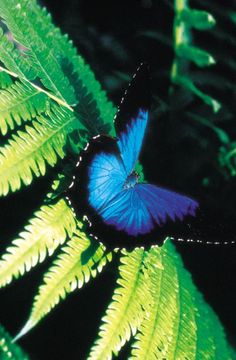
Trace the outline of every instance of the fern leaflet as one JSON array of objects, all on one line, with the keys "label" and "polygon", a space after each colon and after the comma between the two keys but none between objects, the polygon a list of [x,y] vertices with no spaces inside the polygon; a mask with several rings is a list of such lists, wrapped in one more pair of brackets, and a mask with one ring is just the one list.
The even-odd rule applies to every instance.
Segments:
[{"label": "fern leaflet", "polygon": [[6,89],[0,92],[0,129],[3,135],[7,134],[8,128],[12,130],[15,128],[15,124],[21,125],[22,121],[26,121],[36,117],[36,115],[42,113],[48,107],[49,110],[49,101],[46,95],[33,87],[27,82],[21,82],[17,81]]}]

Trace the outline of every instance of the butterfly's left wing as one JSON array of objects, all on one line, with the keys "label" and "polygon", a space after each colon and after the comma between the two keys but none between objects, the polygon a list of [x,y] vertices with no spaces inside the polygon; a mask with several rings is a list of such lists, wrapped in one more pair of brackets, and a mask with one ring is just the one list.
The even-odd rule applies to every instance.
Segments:
[{"label": "butterfly's left wing", "polygon": [[105,222],[106,223],[113,226],[118,230],[122,231],[134,237],[151,232],[156,227],[162,227],[170,219],[173,223],[177,220],[181,221],[187,216],[194,216],[198,206],[197,202],[187,197],[168,190],[163,189],[154,185],[148,184],[136,184],[135,187],[124,190],[109,202],[105,208],[103,208],[100,214]]},{"label": "butterfly's left wing", "polygon": [[122,162],[120,158],[117,154],[112,152],[109,153],[102,151],[95,155],[88,167],[88,200],[91,206],[97,211],[98,211],[103,207],[121,191],[125,182],[126,178],[126,173]]},{"label": "butterfly's left wing", "polygon": [[79,162],[77,164],[74,175],[74,179],[70,187],[67,191],[67,197],[70,201],[75,211],[80,215],[87,212],[87,207],[92,207],[93,211],[97,212],[119,193],[122,189],[126,179],[126,173],[119,151],[116,140],[108,136],[102,135],[94,138],[88,143],[85,150],[81,154]]}]

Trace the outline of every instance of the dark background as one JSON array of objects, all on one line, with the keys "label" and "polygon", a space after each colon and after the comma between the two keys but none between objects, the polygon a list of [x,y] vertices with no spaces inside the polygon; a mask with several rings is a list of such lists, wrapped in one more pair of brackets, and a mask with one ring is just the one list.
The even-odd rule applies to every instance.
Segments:
[{"label": "dark background", "polygon": [[[227,230],[222,236],[222,240],[230,240],[235,233],[234,228],[236,217],[234,209],[236,197],[235,179],[231,177],[228,171],[220,165],[218,155],[221,144],[215,134],[208,128],[186,116],[186,112],[195,112],[208,118],[212,118],[212,111],[191,95],[179,89],[175,89],[174,96],[170,96],[169,75],[174,53],[170,45],[172,35],[173,17],[172,2],[147,0],[137,1],[82,0],[78,1],[68,0],[57,1],[45,0],[41,3],[46,5],[57,25],[72,38],[80,53],[92,68],[113,102],[118,105],[123,92],[131,75],[142,60],[148,61],[151,69],[152,83],[152,114],[142,157],[146,178],[150,181],[190,195],[199,200],[208,210],[208,222],[212,226],[220,219],[227,224]],[[83,289],[72,294],[53,311],[34,329],[19,342],[34,360],[59,359],[85,359],[88,350],[96,336],[101,317],[110,300],[117,273],[117,263],[115,262],[107,270]],[[236,345],[236,297],[235,284],[236,262],[236,246],[204,246],[185,244],[176,244],[181,253],[186,267],[191,273],[195,283],[219,316],[232,344]],[[41,205],[54,174],[52,169],[44,179],[35,180],[32,186],[1,200],[1,228],[2,238],[0,249],[2,253],[6,246],[22,229],[34,211]],[[43,272],[48,268],[51,258],[29,274],[2,290],[0,300],[1,322],[13,336],[17,333],[28,317],[34,295],[41,281]],[[235,113],[235,92],[222,86],[222,79],[233,80],[233,71],[220,60],[213,70],[200,70],[192,66],[193,74],[209,74],[215,79],[219,75],[219,86],[203,86],[204,91],[210,93],[221,100],[225,104],[225,110],[217,116],[216,124],[227,132],[231,138],[235,138],[235,127],[232,116],[225,117],[225,113]],[[210,32],[195,32],[194,36],[195,42],[212,52],[216,57],[220,53],[228,57],[233,56],[234,47]],[[216,11],[221,29],[232,34],[231,26],[217,8],[220,2],[214,2],[216,9],[209,9],[207,2],[191,2],[194,7]],[[153,31],[153,36],[148,35],[147,31]]]}]

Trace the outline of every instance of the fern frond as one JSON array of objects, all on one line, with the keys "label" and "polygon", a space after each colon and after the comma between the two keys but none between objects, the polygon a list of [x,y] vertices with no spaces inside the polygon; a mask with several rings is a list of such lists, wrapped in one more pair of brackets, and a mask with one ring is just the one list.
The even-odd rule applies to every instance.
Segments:
[{"label": "fern frond", "polygon": [[[136,341],[132,345],[131,359],[151,359],[155,358],[156,350],[156,345],[153,340],[154,340],[155,330],[156,323],[159,312],[159,302],[161,297],[162,285],[162,280],[165,273],[165,265],[162,261],[161,251],[157,254],[153,253],[149,265],[149,278],[150,276],[149,290],[152,297],[149,312],[147,316],[145,316],[141,324],[135,337]],[[157,258],[159,258],[164,269],[161,271],[154,266],[156,262]],[[164,286],[163,289],[164,292]]]},{"label": "fern frond", "polygon": [[7,89],[0,92],[0,130],[4,136],[9,129],[13,130],[16,124],[21,125],[22,121],[26,121],[36,117],[36,115],[41,113],[46,110],[47,106],[49,107],[49,101],[47,96],[42,92],[36,89],[28,82],[20,82],[18,81],[13,84],[7,87]]},{"label": "fern frond", "polygon": [[229,348],[225,340],[225,336],[221,326],[216,316],[209,306],[205,303],[193,284],[189,273],[183,268],[183,264],[179,256],[175,252],[172,243],[165,243],[161,250],[161,257],[164,269],[161,273],[154,271],[151,275],[151,286],[150,290],[153,297],[153,305],[150,311],[150,315],[145,317],[135,337],[136,341],[132,346],[132,354],[131,359],[146,359],[150,360],[159,359],[197,359],[201,360],[230,359]]},{"label": "fern frond", "polygon": [[112,354],[117,354],[121,348],[136,332],[143,318],[145,311],[148,311],[151,301],[148,284],[149,277],[146,271],[149,261],[149,253],[145,251],[140,247],[129,253],[123,250],[123,255],[119,269],[119,277],[117,281],[118,288],[117,286],[112,297],[113,300],[108,307],[105,317],[102,319],[103,323],[100,328],[99,334],[99,338],[92,347],[89,359],[104,360],[112,358]]},{"label": "fern frond", "polygon": [[60,200],[54,205],[44,205],[35,213],[33,218],[29,222],[24,231],[20,233],[18,238],[13,241],[10,247],[8,247],[0,260],[0,285],[1,287],[11,282],[13,278],[17,278],[38,264],[43,262],[47,255],[51,256],[57,247],[65,242],[67,237],[71,237],[76,228],[76,222],[72,211],[64,200]]},{"label": "fern frond", "polygon": [[[60,99],[61,99],[70,105],[75,103],[76,101],[73,89],[64,73],[60,63],[53,53],[52,49],[43,40],[40,35],[40,21],[34,15],[32,10],[31,12],[31,1],[25,0],[18,4],[13,0],[2,0],[0,4],[0,10],[1,16],[6,23],[8,28],[13,35],[15,40],[27,48],[27,50],[24,55],[37,76],[45,87],[51,91]],[[26,27],[28,31],[24,31]],[[25,74],[24,77],[28,78]]]},{"label": "fern frond", "polygon": [[78,53],[71,40],[69,40],[67,35],[62,35],[60,29],[55,27],[53,23],[50,15],[45,8],[38,6],[35,0],[30,1],[30,9],[32,17],[40,23],[40,35],[45,44],[46,42],[56,58],[58,58],[62,66],[63,70],[68,77],[71,83],[74,88],[78,104],[79,105],[75,109],[80,119],[82,114],[82,121],[84,121],[91,135],[107,132],[105,126],[110,125],[109,131],[114,131],[113,126],[113,119],[116,112],[116,109],[108,99],[104,91],[102,91],[100,83],[96,80],[94,75],[89,66]]},{"label": "fern frond", "polygon": [[196,357],[197,338],[197,334],[196,317],[195,310],[194,295],[195,287],[193,286],[192,279],[189,273],[184,269],[183,264],[179,256],[173,256],[178,279],[177,280],[179,285],[178,304],[178,316],[175,322],[175,334],[176,339],[173,343],[174,347],[174,358],[178,359],[187,358],[191,359]]},{"label": "fern frond", "polygon": [[29,319],[17,337],[17,339],[22,336],[33,327],[63,299],[70,293],[77,288],[81,288],[85,283],[89,282],[91,277],[94,278],[99,273],[100,273],[109,260],[110,262],[112,258],[112,253],[106,254],[103,246],[99,244],[94,244],[95,248],[91,250],[93,254],[85,255],[85,252],[90,252],[91,243],[84,233],[80,231],[76,231],[75,235],[71,238],[58,256],[53,265],[44,276],[44,284],[40,286],[39,291],[34,300],[33,308]]},{"label": "fern frond", "polygon": [[28,356],[24,353],[18,345],[12,343],[12,339],[10,336],[0,324],[0,359],[3,360],[29,360]]},{"label": "fern frond", "polygon": [[133,358],[141,359],[156,359],[158,355],[161,358],[175,358],[172,356],[173,348],[173,340],[175,337],[175,331],[179,329],[176,326],[176,320],[178,325],[180,315],[178,311],[179,303],[179,298],[178,277],[173,258],[168,253],[165,249],[166,247],[166,243],[161,250],[161,258],[164,269],[162,273],[158,272],[152,272],[151,277],[152,284],[151,289],[153,299],[153,303],[156,306],[150,309],[150,315],[145,318],[136,337],[137,341],[134,343],[132,352]]},{"label": "fern frond", "polygon": [[22,181],[25,185],[29,185],[32,181],[34,176],[38,177],[45,174],[46,170],[46,163],[53,167],[56,163],[58,157],[62,159],[65,155],[64,150],[67,134],[75,128],[79,128],[80,124],[75,117],[72,112],[64,108],[54,107],[50,112],[47,117],[42,115],[37,117],[37,121],[33,121],[30,126],[25,126],[25,132],[18,131],[17,135],[13,135],[8,144],[0,149],[0,195],[6,195],[10,189],[13,191],[20,189]]}]

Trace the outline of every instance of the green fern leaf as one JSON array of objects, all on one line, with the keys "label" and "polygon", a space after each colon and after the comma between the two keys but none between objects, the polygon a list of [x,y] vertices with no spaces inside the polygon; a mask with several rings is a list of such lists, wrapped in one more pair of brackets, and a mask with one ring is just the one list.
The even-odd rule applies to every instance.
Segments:
[{"label": "green fern leaf", "polygon": [[[94,278],[112,258],[112,253],[105,254],[105,248],[99,244],[95,244],[94,249],[91,248],[91,242],[82,231],[76,231],[58,256],[53,265],[44,276],[44,284],[40,286],[39,291],[34,300],[32,312],[29,319],[17,337],[17,339],[22,336],[33,327],[63,299],[71,292],[77,288],[81,288],[85,283],[89,282],[91,277]],[[84,254],[88,252],[88,257]],[[90,248],[93,253],[92,255],[90,252]]]},{"label": "green fern leaf", "polygon": [[41,113],[46,110],[47,106],[49,107],[49,101],[47,96],[42,92],[33,87],[30,83],[24,82],[15,82],[14,84],[10,85],[7,89],[0,92],[0,130],[4,136],[7,132],[9,127],[12,131],[16,125],[21,125],[22,121],[26,121],[36,117],[36,115]]},{"label": "green fern leaf", "polygon": [[[31,10],[31,1],[27,0],[23,0],[18,4],[13,0],[2,0],[0,4],[0,12],[9,29],[13,35],[15,40],[26,47],[25,57],[37,75],[44,86],[55,94],[55,96],[69,104],[75,104],[76,101],[73,89],[64,73],[60,63],[51,50],[46,41],[45,43],[36,29],[40,29],[40,22]],[[26,27],[28,31],[24,31]],[[18,72],[17,75],[21,75]]]},{"label": "green fern leaf", "polygon": [[44,261],[47,255],[51,256],[59,245],[63,244],[68,237],[71,237],[76,228],[76,223],[72,211],[64,200],[60,200],[54,205],[44,205],[35,213],[33,218],[29,222],[24,231],[19,234],[19,238],[15,239],[0,260],[0,285],[1,287],[11,282],[13,278],[17,278],[26,272],[31,270],[31,268]]},{"label": "green fern leaf", "polygon": [[212,14],[202,10],[195,10],[188,8],[189,9],[185,8],[180,14],[180,18],[187,26],[200,30],[207,30],[212,28],[216,23],[216,21],[212,15]]},{"label": "green fern leaf", "polygon": [[185,44],[181,44],[177,46],[176,51],[177,55],[193,62],[200,67],[203,67],[215,64],[215,61],[212,55],[205,51],[196,47],[190,46]]},{"label": "green fern leaf", "polygon": [[28,356],[24,353],[18,345],[12,343],[12,339],[8,333],[4,330],[2,326],[0,326],[0,359],[3,360],[29,360]]},{"label": "green fern leaf", "polygon": [[62,158],[65,156],[64,149],[67,134],[75,128],[81,127],[72,112],[64,108],[54,107],[47,117],[43,116],[37,116],[37,121],[33,121],[30,127],[27,125],[24,132],[18,130],[17,135],[13,135],[8,144],[0,149],[0,195],[6,195],[11,188],[12,192],[21,188],[21,180],[25,185],[29,185],[32,181],[34,176],[38,177],[45,174],[46,170],[46,164],[53,166],[57,163],[57,157]]},{"label": "green fern leaf", "polygon": [[[102,319],[103,323],[100,328],[99,334],[99,338],[92,347],[89,359],[104,360],[112,358],[112,354],[117,354],[121,348],[136,332],[151,301],[148,284],[150,277],[146,270],[149,262],[149,253],[145,251],[140,247],[129,253],[123,250],[123,256],[121,259],[121,265],[119,268],[119,276],[116,288],[112,297],[113,300],[107,309],[105,317]],[[158,266],[158,256],[160,249],[156,247],[151,250],[155,252],[156,266]]]},{"label": "green fern leaf", "polygon": [[[71,40],[68,40],[68,35],[62,35],[59,29],[54,26],[52,22],[51,15],[47,13],[47,9],[39,7],[34,0],[30,4],[30,8],[35,19],[40,22],[40,35],[44,42],[47,43],[56,58],[58,58],[75,91],[76,97],[79,105],[74,109],[79,115],[86,124],[91,136],[106,132],[105,130],[114,131],[113,126],[113,120],[116,110],[112,103],[108,101],[105,92],[101,90],[101,85],[95,78],[88,64],[85,63],[82,57],[77,54],[77,51]],[[109,129],[105,128],[109,124]]]},{"label": "green fern leaf", "polygon": [[[194,358],[194,353],[191,352],[191,347],[188,348],[189,353],[178,357],[175,353],[177,346],[175,346],[179,338],[181,339],[180,331],[183,329],[180,325],[181,320],[181,308],[183,304],[181,303],[179,290],[178,275],[173,256],[167,252],[167,244],[162,247],[161,254],[162,264],[164,268],[163,272],[152,272],[152,284],[151,288],[153,299],[153,305],[156,304],[150,310],[150,315],[145,318],[136,337],[137,341],[134,343],[132,352],[133,358],[140,359],[150,359],[150,360],[158,358],[175,359]],[[194,308],[189,310],[194,312]],[[189,328],[189,332],[191,332],[192,328]],[[191,342],[194,346],[195,341]]]}]

